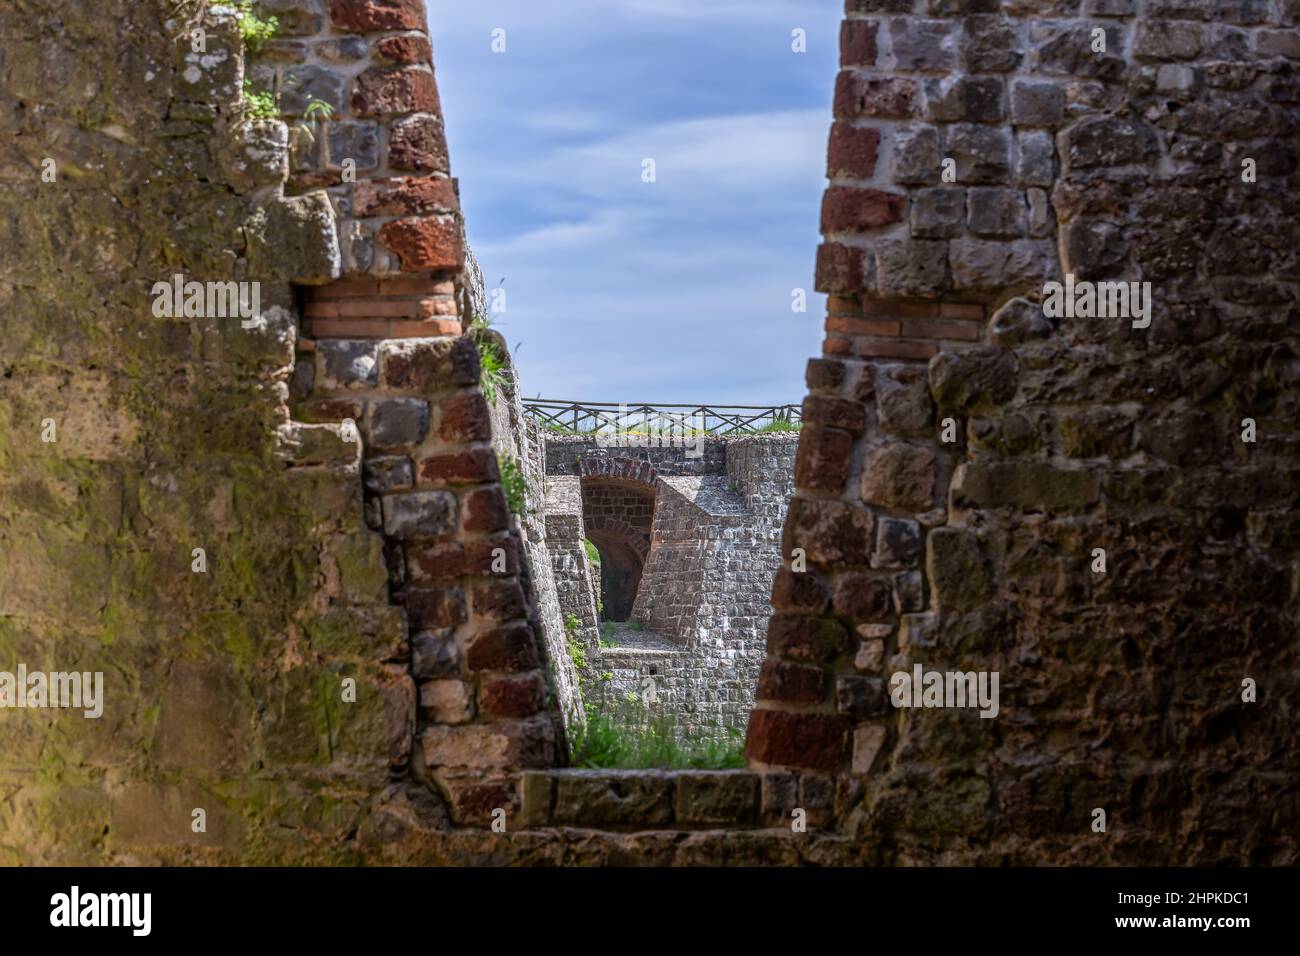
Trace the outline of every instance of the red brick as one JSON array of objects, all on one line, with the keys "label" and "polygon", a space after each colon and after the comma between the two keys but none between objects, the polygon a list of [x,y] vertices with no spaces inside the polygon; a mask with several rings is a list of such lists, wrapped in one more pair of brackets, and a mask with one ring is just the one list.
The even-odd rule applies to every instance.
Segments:
[{"label": "red brick", "polygon": [[353,213],[358,217],[381,216],[399,216],[435,212],[450,213],[459,209],[452,180],[444,177],[398,177],[378,180],[358,180],[353,187]]},{"label": "red brick", "polygon": [[814,358],[809,360],[806,370],[806,384],[811,391],[829,390],[836,390],[842,386],[846,378],[846,369],[843,363],[835,360]]},{"label": "red brick", "polygon": [[389,337],[387,322],[362,319],[339,319],[317,318],[310,320],[311,334],[317,338],[336,338],[381,339]]},{"label": "red brick", "polygon": [[434,76],[430,71],[413,67],[394,69],[373,67],[358,75],[353,82],[352,109],[359,116],[369,116],[441,111]]},{"label": "red brick", "polygon": [[902,340],[862,339],[856,343],[856,355],[866,358],[886,358],[927,360],[940,351],[936,345],[920,342],[914,342]]},{"label": "red brick", "polygon": [[388,330],[388,338],[413,338],[459,336],[463,331],[462,325],[458,319],[422,319],[420,320],[394,320],[389,323]]},{"label": "red brick", "polygon": [[795,611],[817,614],[825,610],[829,603],[830,597],[829,590],[818,576],[810,573],[799,573],[782,566],[775,576],[772,589],[772,605],[776,610]]},{"label": "red brick", "polygon": [[[487,577],[498,573],[509,575],[516,574],[519,568],[517,547],[512,538],[502,537],[463,543],[450,542],[408,545],[404,549],[409,576],[415,581],[450,581],[465,577]],[[493,570],[498,564],[498,549],[500,553],[500,572]]]},{"label": "red brick", "polygon": [[423,0],[330,0],[329,11],[332,25],[339,30],[361,32],[409,29],[424,30],[427,24]]},{"label": "red brick", "polygon": [[973,320],[982,321],[984,317],[984,307],[977,303],[942,302],[940,306],[939,315],[944,318]]},{"label": "red brick", "polygon": [[871,552],[874,517],[866,507],[845,502],[806,498],[796,495],[790,502],[784,531],[783,554],[790,560],[794,548],[803,548],[809,564],[867,566]]},{"label": "red brick", "polygon": [[863,250],[836,243],[824,243],[819,246],[817,253],[815,287],[816,291],[826,293],[858,293],[863,285]]},{"label": "red brick", "polygon": [[892,609],[891,584],[889,579],[860,572],[849,572],[838,576],[833,584],[832,599],[835,612],[857,624],[862,623],[879,623],[887,621],[891,617]]},{"label": "red brick", "polygon": [[489,408],[483,396],[476,392],[462,392],[441,400],[438,405],[440,413],[439,436],[443,441],[458,442],[488,441],[491,437],[491,422]]},{"label": "red brick", "polygon": [[847,123],[837,121],[832,125],[828,147],[827,176],[831,178],[842,176],[864,179],[870,179],[875,173],[880,135],[877,129],[851,126]]},{"label": "red brick", "polygon": [[545,704],[546,686],[540,673],[532,672],[516,676],[496,678],[485,682],[480,693],[480,710],[485,716],[516,718],[528,717],[542,710]]},{"label": "red brick", "polygon": [[842,66],[875,66],[877,54],[877,34],[879,26],[879,21],[853,20],[842,21],[840,36],[840,61]]},{"label": "red brick", "polygon": [[829,492],[836,492],[842,489],[847,481],[853,446],[853,437],[849,432],[817,425],[806,425],[801,431],[798,443],[795,466],[795,486],[801,488]]},{"label": "red brick", "polygon": [[827,298],[827,312],[832,314],[853,315],[860,313],[860,304],[857,297],[832,295]]},{"label": "red brick", "polygon": [[379,293],[385,296],[439,294],[450,294],[454,292],[454,283],[444,280],[436,280],[430,277],[410,276],[381,279],[379,283]]},{"label": "red brick", "polygon": [[392,220],[383,225],[377,234],[381,243],[398,255],[403,271],[419,271],[433,269],[460,270],[464,261],[460,226],[457,221],[421,218]]},{"label": "red brick", "polygon": [[858,402],[839,398],[819,396],[806,396],[802,408],[802,420],[807,423],[822,425],[842,429],[857,435],[861,434],[866,428],[866,415],[864,406]]},{"label": "red brick", "polygon": [[864,315],[878,315],[904,318],[913,317],[934,317],[938,315],[939,304],[933,301],[923,300],[894,300],[868,299],[861,302],[861,309]]},{"label": "red brick", "polygon": [[843,232],[856,232],[873,229],[902,221],[906,207],[906,197],[900,194],[886,192],[881,190],[832,185],[826,189],[823,199],[821,215],[821,230],[823,234]]},{"label": "red brick", "polygon": [[463,451],[433,456],[418,462],[417,471],[420,484],[436,487],[459,484],[480,484],[500,480],[498,464],[495,454],[489,449],[470,449]]},{"label": "red brick", "polygon": [[448,173],[449,169],[444,129],[440,120],[435,116],[417,115],[394,121],[390,126],[388,159],[391,169],[402,170]]},{"label": "red brick", "polygon": [[380,283],[372,279],[351,279],[337,281],[325,286],[310,287],[308,294],[310,299],[316,300],[378,295],[380,291]]},{"label": "red brick", "polygon": [[847,70],[837,76],[834,97],[834,114],[837,119],[852,119],[862,117],[911,117],[915,112],[918,90],[918,84],[910,79],[895,77],[884,77]]},{"label": "red brick", "polygon": [[812,713],[792,713],[783,711],[760,709],[751,713],[745,754],[749,759],[765,764],[837,772],[842,770],[846,759],[849,724],[846,717]]},{"label": "red brick", "polygon": [[840,622],[830,617],[810,615],[778,613],[770,619],[767,642],[768,653],[777,657],[814,664],[829,663],[851,651],[852,643],[848,633]]},{"label": "red brick", "polygon": [[759,675],[756,699],[801,704],[815,704],[824,701],[827,682],[823,668],[772,659],[766,659],[763,664]]},{"label": "red brick", "polygon": [[494,532],[507,530],[510,525],[510,514],[504,493],[498,485],[489,488],[477,489],[466,494],[462,502],[462,528],[468,532]]},{"label": "red brick", "polygon": [[299,416],[303,421],[316,422],[338,422],[344,419],[361,420],[364,404],[361,400],[348,398],[328,398],[313,401],[306,404],[299,410]]},{"label": "red brick", "polygon": [[899,336],[901,329],[901,322],[896,319],[869,319],[838,316],[829,316],[826,322],[827,331],[846,333],[850,335],[885,336]]},{"label": "red brick", "polygon": [[439,318],[455,316],[459,317],[459,308],[455,299],[449,298],[427,298],[418,300],[418,310],[421,317],[426,318]]},{"label": "red brick", "polygon": [[978,323],[958,321],[918,320],[912,320],[905,323],[905,335],[928,338],[967,341],[977,341],[980,334],[980,327]]},{"label": "red brick", "polygon": [[471,607],[476,618],[483,617],[498,621],[508,621],[527,617],[527,607],[522,589],[518,581],[511,577],[502,577],[495,580],[474,585],[471,592]]},{"label": "red brick", "polygon": [[852,341],[848,339],[835,336],[831,336],[824,340],[823,345],[823,354],[827,356],[853,356],[853,348]]},{"label": "red brick", "polygon": [[531,626],[525,623],[516,623],[493,628],[479,633],[472,640],[466,652],[466,665],[470,671],[490,671],[502,673],[515,673],[535,670],[539,665],[539,661],[534,634]]},{"label": "red brick", "polygon": [[444,587],[429,589],[412,589],[407,591],[405,597],[407,614],[412,633],[424,630],[458,626],[469,620],[464,594],[459,588]]},{"label": "red brick", "polygon": [[412,300],[388,299],[378,298],[368,300],[360,299],[339,300],[327,304],[341,318],[357,317],[387,318],[394,317],[415,317],[418,313],[418,302]]},{"label": "red brick", "polygon": [[383,37],[374,43],[374,50],[381,58],[390,62],[407,64],[422,63],[431,63],[431,50],[428,38],[422,34],[409,34],[407,35]]},{"label": "red brick", "polygon": [[339,301],[335,300],[333,301],[310,301],[305,304],[304,311],[304,315],[311,317],[322,317],[327,318],[334,317],[338,317],[340,313],[339,305]]},{"label": "red brick", "polygon": [[[446,794],[450,807],[452,820],[458,827],[486,829],[494,822],[494,811],[501,809],[505,811],[507,820],[514,819],[519,808],[518,780],[512,776],[485,776],[478,770],[467,773],[450,773],[440,770],[435,775],[441,791]],[[539,755],[540,766],[545,766],[549,761]]]}]

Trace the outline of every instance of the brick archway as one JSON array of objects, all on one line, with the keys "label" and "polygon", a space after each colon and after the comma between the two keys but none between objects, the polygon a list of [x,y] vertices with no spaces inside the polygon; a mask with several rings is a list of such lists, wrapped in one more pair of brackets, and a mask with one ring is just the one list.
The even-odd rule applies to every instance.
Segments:
[{"label": "brick archway", "polygon": [[645,563],[650,551],[657,477],[650,462],[621,459],[585,460],[579,463],[584,528],[588,538],[600,551],[602,558],[600,589],[606,620],[622,621],[630,618]]}]

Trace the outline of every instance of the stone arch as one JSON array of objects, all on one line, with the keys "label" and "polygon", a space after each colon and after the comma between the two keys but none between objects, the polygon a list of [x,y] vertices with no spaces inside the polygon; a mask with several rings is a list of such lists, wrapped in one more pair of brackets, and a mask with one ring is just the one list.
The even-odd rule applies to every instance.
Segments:
[{"label": "stone arch", "polygon": [[609,459],[584,459],[578,464],[585,533],[602,555],[600,590],[605,620],[622,621],[630,618],[646,560],[649,555],[658,476],[649,462],[623,458]]}]

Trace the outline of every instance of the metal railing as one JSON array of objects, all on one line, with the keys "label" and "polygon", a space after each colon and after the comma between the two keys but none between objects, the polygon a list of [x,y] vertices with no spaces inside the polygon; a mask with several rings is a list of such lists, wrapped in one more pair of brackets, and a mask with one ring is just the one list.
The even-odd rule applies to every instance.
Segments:
[{"label": "metal railing", "polygon": [[795,430],[800,426],[802,407],[796,404],[765,406],[582,402],[536,398],[522,400],[525,412],[538,420],[544,428],[568,434],[594,434],[604,432],[635,432],[642,426],[654,429],[669,427],[705,434],[746,434],[758,432]]}]

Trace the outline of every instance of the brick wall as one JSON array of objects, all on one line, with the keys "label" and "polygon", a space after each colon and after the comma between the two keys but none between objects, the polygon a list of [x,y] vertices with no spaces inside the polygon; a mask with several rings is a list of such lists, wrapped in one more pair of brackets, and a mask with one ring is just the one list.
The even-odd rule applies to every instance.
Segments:
[{"label": "brick wall", "polygon": [[[1296,221],[1287,198],[1296,189],[1297,9],[1292,3],[932,2],[849,0],[842,31],[816,287],[829,295],[823,356],[810,362],[802,433],[760,698],[747,741],[752,764],[818,770],[834,782],[842,825],[893,861],[1258,862],[1295,858],[1296,842],[1277,825],[1296,814],[1274,802],[1276,774],[1294,773],[1294,734],[1283,716],[1296,705],[1296,541],[1290,533],[1297,503]],[[1000,672],[1001,711],[991,720],[969,710],[893,708],[887,681],[920,663],[925,669]],[[1052,317],[1044,312],[1045,282],[1075,279],[1151,281],[1153,306],[1149,328],[1122,319]],[[1269,702],[1243,702],[1242,680],[1268,670]],[[1262,438],[1242,441],[1244,418],[1256,420]],[[1099,807],[1111,821],[1105,834],[1090,828]],[[1244,182],[1243,159],[1266,171]]]}]

